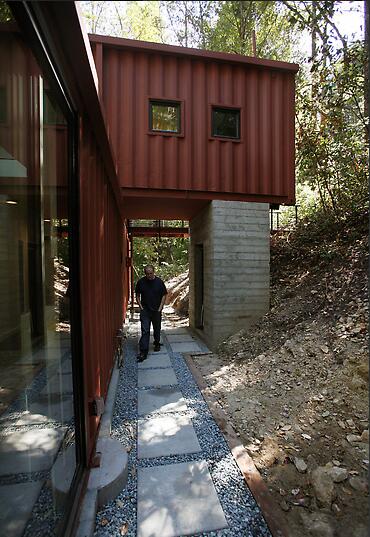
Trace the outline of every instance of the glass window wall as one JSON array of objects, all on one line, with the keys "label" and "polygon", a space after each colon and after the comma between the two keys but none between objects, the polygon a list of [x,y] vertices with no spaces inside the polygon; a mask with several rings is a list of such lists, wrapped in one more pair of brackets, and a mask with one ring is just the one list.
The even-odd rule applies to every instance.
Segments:
[{"label": "glass window wall", "polygon": [[0,49],[0,505],[1,534],[14,537],[58,535],[64,519],[67,500],[76,466],[69,295],[69,242],[68,209],[69,205],[68,176],[68,123],[47,80],[9,13],[1,2]]}]

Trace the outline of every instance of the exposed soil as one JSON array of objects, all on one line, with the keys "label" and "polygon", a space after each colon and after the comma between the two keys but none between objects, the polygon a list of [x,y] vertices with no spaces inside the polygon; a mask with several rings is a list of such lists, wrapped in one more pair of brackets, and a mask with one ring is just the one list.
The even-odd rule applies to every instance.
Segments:
[{"label": "exposed soil", "polygon": [[218,353],[193,359],[226,413],[264,479],[285,519],[291,537],[305,536],[330,537],[365,537],[368,533],[368,469],[369,459],[368,436],[368,317],[367,282],[368,251],[367,218],[365,214],[354,222],[323,231],[306,229],[295,235],[273,236],[271,248],[271,311],[249,330],[242,330],[220,345]]}]

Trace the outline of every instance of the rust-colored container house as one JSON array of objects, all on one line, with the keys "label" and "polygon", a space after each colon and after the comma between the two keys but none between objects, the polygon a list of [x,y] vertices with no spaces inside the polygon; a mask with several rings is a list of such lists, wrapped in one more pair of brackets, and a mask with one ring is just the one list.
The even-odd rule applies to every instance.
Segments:
[{"label": "rust-colored container house", "polygon": [[[211,341],[226,321],[214,315],[220,299],[228,316],[228,304],[239,310],[225,283],[229,296],[213,297],[215,262],[222,282],[230,280],[225,267],[231,270],[242,263],[253,291],[248,299],[252,309],[245,314],[241,300],[239,320],[262,312],[260,293],[265,290],[268,267],[266,212],[269,203],[294,203],[294,77],[297,65],[99,36],[86,36],[74,2],[10,2],[0,25],[0,371],[1,375],[0,414],[7,444],[0,452],[0,486],[15,487],[3,507],[2,530],[17,525],[21,537],[27,524],[28,535],[40,534],[31,509],[40,509],[39,497],[50,498],[44,521],[50,534],[66,537],[73,534],[80,501],[86,487],[89,469],[99,462],[94,451],[102,413],[115,360],[117,333],[124,322],[131,284],[132,247],[127,219],[145,218],[190,220],[192,246],[190,260],[192,278],[190,323]],[[49,479],[55,464],[60,466],[68,484],[61,496],[57,482]],[[28,515],[21,516],[12,500],[20,492]],[[29,472],[27,490],[21,490],[24,472]]]},{"label": "rust-colored container house", "polygon": [[[94,35],[90,35],[99,81],[100,95],[105,107],[110,138],[117,160],[117,172],[124,199],[125,215],[136,218],[141,214],[147,217],[170,218],[178,198],[183,211],[186,198],[194,201],[195,212],[199,211],[200,200],[221,199],[294,204],[294,94],[296,65],[236,55],[217,53]],[[173,125],[162,128],[160,124],[160,114],[167,110],[174,115]],[[187,218],[193,217],[192,202],[188,200],[189,210]],[[162,201],[157,205],[150,200],[160,197]],[[164,204],[164,198],[173,200]]]}]

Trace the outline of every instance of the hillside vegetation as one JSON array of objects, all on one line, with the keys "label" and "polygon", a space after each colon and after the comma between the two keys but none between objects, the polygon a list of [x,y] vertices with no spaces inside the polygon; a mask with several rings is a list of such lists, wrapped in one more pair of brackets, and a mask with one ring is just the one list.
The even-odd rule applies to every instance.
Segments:
[{"label": "hillside vegetation", "polygon": [[197,365],[225,411],[271,491],[278,506],[286,520],[291,536],[310,535],[320,537],[366,537],[368,522],[368,493],[367,476],[369,460],[368,435],[368,307],[367,284],[368,254],[368,216],[364,211],[343,222],[331,222],[322,218],[300,226],[295,233],[271,236],[271,311],[249,330],[241,330],[220,345],[217,354],[195,358]]}]

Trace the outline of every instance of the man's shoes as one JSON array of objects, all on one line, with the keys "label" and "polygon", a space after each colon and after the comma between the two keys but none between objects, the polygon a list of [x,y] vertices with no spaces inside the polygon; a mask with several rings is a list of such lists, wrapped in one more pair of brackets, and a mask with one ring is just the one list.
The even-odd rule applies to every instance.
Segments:
[{"label": "man's shoes", "polygon": [[154,346],[154,351],[156,352],[160,351],[160,343],[155,343]]},{"label": "man's shoes", "polygon": [[138,362],[142,362],[147,358],[147,354],[143,352],[140,352],[138,356],[137,355],[137,360]]}]

